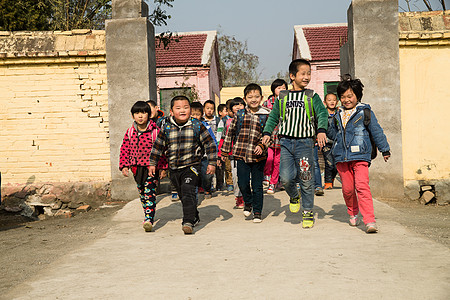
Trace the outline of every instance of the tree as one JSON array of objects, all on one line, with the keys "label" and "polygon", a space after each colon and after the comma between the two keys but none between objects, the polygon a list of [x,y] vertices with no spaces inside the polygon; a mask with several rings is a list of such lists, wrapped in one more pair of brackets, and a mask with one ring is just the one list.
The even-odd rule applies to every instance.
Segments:
[{"label": "tree", "polygon": [[49,22],[51,18],[50,0],[0,0],[0,30],[7,31],[32,30],[49,30],[50,26]]},{"label": "tree", "polygon": [[[430,0],[404,0],[407,9],[406,9],[399,4],[399,8],[404,11],[409,11],[407,12],[416,11],[422,11],[424,10],[433,11],[432,5]],[[445,0],[436,0],[441,7],[444,12],[446,9]],[[420,5],[424,5],[425,6],[420,6]]]},{"label": "tree", "polygon": [[259,75],[256,70],[259,64],[259,57],[248,52],[247,41],[243,42],[239,41],[233,36],[223,35],[219,34],[218,43],[220,66],[222,77],[222,82],[224,86],[241,86],[249,83],[258,81]]}]

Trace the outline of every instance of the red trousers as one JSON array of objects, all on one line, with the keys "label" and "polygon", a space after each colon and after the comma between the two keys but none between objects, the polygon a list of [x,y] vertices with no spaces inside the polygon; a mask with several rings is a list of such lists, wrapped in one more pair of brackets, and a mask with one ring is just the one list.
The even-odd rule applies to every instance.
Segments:
[{"label": "red trousers", "polygon": [[271,176],[270,182],[268,183],[275,185],[278,183],[279,177],[280,171],[279,173],[280,159],[280,153],[281,149],[279,148],[270,148],[269,146],[268,151],[268,155],[264,170],[264,175],[267,176]]},{"label": "red trousers", "polygon": [[360,210],[364,223],[367,224],[375,221],[373,203],[373,201],[369,185],[369,177],[368,162],[362,161],[351,161],[349,162],[340,162],[336,164],[336,166],[342,181],[342,191],[345,202],[346,202],[348,214],[352,216],[357,215]]}]

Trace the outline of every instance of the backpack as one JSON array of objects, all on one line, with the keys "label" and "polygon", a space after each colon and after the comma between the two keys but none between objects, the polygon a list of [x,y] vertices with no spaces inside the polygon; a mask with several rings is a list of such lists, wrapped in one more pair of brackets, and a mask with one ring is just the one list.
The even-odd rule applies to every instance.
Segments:
[{"label": "backpack", "polygon": [[[131,138],[134,130],[135,130],[134,126],[133,126],[129,128],[128,128],[126,133],[128,137],[128,138],[131,142]],[[156,129],[155,127],[152,131],[151,135],[152,139],[153,144],[154,143],[157,137],[157,130],[154,129]],[[139,137],[139,135],[137,136]],[[138,139],[139,142],[139,138]]]},{"label": "backpack", "polygon": [[[313,102],[314,90],[310,89],[305,89],[304,96],[305,107],[307,115],[311,123],[314,127],[314,131],[317,132],[317,120],[316,120],[313,106]],[[287,97],[289,93],[289,90],[281,90],[279,96],[279,105],[280,117],[280,121],[284,121],[285,119]]]},{"label": "backpack", "polygon": [[374,138],[373,137],[368,127],[371,121],[371,109],[369,108],[364,108],[364,119],[363,123],[367,131],[368,131],[371,144],[372,148],[371,153],[371,158],[372,160],[376,158],[377,156],[377,149]]},{"label": "backpack", "polygon": [[[245,114],[245,109],[241,109],[243,110],[238,111],[236,115],[237,117],[236,131],[234,136],[233,143],[235,143],[240,132]],[[268,114],[260,114],[256,116],[258,116],[261,127],[262,128],[264,128],[266,122],[268,117]]]}]

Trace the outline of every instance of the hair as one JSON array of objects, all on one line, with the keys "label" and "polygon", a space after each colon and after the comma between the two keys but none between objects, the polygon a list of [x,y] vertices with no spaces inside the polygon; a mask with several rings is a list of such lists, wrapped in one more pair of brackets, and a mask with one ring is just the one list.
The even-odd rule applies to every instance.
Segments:
[{"label": "hair", "polygon": [[212,104],[215,110],[216,105],[215,107],[215,102],[211,100],[208,100],[204,102],[203,107],[205,107],[207,103],[208,104]]},{"label": "hair", "polygon": [[311,66],[310,62],[304,59],[296,59],[292,61],[289,66],[289,74],[296,75],[298,71],[298,67],[302,65],[307,65],[311,67]]},{"label": "hair", "polygon": [[231,110],[230,104],[232,103],[233,99],[229,99],[225,102],[227,103],[225,104],[228,110]]},{"label": "hair", "polygon": [[228,108],[227,107],[226,104],[219,104],[217,108],[217,111],[218,113],[224,109]]},{"label": "hair", "polygon": [[342,76],[341,75],[341,80],[338,85],[337,88],[337,94],[339,98],[340,99],[343,94],[349,89],[353,89],[352,90],[356,97],[359,103],[361,101],[363,94],[363,89],[364,85],[362,83],[359,79],[352,79],[351,75],[350,74],[346,74]]},{"label": "hair", "polygon": [[262,91],[261,87],[257,84],[253,83],[251,83],[247,85],[244,90],[244,99],[250,91],[259,91],[259,92],[262,96]]},{"label": "hair", "polygon": [[275,89],[280,86],[285,85],[287,90],[288,86],[288,85],[286,81],[282,79],[277,79],[272,82],[271,87],[272,95],[275,95]]},{"label": "hair", "polygon": [[157,105],[156,101],[152,100],[147,100],[146,103],[147,103],[153,107],[156,107]]},{"label": "hair", "polygon": [[131,110],[131,114],[133,115],[136,113],[148,113],[149,115],[151,114],[151,110],[147,102],[142,101],[138,101],[132,106]]},{"label": "hair", "polygon": [[186,101],[191,105],[189,98],[183,95],[179,95],[174,97],[173,97],[171,101],[171,109],[172,109],[175,103],[175,101]]},{"label": "hair", "polygon": [[232,110],[233,107],[240,104],[243,104],[245,108],[246,104],[245,101],[240,97],[236,97],[232,99],[231,100],[229,109]]},{"label": "hair", "polygon": [[203,110],[204,106],[199,102],[195,101],[197,102],[192,102],[190,106],[191,106],[191,110],[201,111],[203,115]]},{"label": "hair", "polygon": [[328,95],[335,95],[333,96],[337,97],[335,93],[332,93],[330,92],[326,94],[324,98],[324,101]]}]

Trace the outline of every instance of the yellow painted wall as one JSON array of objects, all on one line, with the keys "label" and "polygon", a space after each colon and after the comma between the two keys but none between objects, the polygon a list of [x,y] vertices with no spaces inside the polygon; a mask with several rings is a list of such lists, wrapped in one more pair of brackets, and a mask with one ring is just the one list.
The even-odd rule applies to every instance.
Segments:
[{"label": "yellow painted wall", "polygon": [[400,45],[400,63],[402,126],[403,164],[404,180],[423,180],[442,179],[450,177],[450,161],[448,152],[450,148],[449,118],[450,90],[450,46],[447,41],[447,45],[439,45],[440,41],[433,41],[433,45],[423,46],[426,41],[422,40],[420,45],[407,41]]},{"label": "yellow painted wall", "polygon": [[0,60],[0,168],[3,184],[12,183],[64,182],[111,181],[108,133],[108,105],[105,55],[89,57],[85,56],[35,58],[7,58]]},{"label": "yellow painted wall", "polygon": [[[241,86],[243,87],[223,87],[220,94],[221,102],[221,103],[225,104],[228,99],[233,99],[231,98],[239,97],[243,98],[243,93],[245,86]],[[263,95],[263,99],[266,100],[272,93],[270,89],[270,86],[262,86]]]}]

